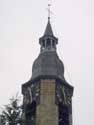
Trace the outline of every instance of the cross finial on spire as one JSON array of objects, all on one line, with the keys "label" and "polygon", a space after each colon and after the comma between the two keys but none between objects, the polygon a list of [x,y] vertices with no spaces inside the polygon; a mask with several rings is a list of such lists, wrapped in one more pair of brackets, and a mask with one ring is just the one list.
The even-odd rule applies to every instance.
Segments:
[{"label": "cross finial on spire", "polygon": [[48,20],[50,20],[51,13],[50,6],[51,8],[51,4],[48,4]]}]

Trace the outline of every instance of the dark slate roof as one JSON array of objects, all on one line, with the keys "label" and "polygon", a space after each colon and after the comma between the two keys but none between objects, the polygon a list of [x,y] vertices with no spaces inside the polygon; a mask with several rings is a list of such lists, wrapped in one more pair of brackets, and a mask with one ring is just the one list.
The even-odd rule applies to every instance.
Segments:
[{"label": "dark slate roof", "polygon": [[31,77],[32,80],[37,78],[41,76],[43,77],[44,75],[46,77],[47,76],[62,79],[60,80],[64,80],[64,65],[63,64],[57,55],[57,53],[55,52],[50,52],[52,51],[48,52],[40,53],[40,54],[36,60],[35,61],[32,68],[32,79]]},{"label": "dark slate roof", "polygon": [[44,31],[44,36],[53,36],[53,33],[52,28],[50,22],[50,20],[48,20],[48,21],[45,32]]}]

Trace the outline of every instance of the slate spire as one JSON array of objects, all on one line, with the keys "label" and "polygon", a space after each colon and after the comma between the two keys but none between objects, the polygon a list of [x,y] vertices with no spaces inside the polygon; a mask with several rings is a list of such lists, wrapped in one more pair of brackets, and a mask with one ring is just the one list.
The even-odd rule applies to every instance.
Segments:
[{"label": "slate spire", "polygon": [[50,21],[50,17],[48,17],[48,20],[47,25],[45,31],[43,35],[39,40],[39,42],[41,46],[41,52],[44,52],[47,51],[45,52],[49,51],[47,52],[52,51],[56,51],[56,45],[58,42],[58,38],[55,37],[53,33],[53,32]]},{"label": "slate spire", "polygon": [[44,36],[53,36],[53,33],[50,21],[49,17],[48,19],[48,21],[44,34]]}]

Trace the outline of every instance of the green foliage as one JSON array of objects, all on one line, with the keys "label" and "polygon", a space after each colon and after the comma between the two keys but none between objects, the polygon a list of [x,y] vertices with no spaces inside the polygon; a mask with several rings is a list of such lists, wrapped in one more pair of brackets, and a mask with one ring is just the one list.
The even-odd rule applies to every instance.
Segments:
[{"label": "green foliage", "polygon": [[10,125],[22,125],[21,114],[22,116],[22,106],[19,105],[19,101],[17,97],[16,98],[12,97],[14,98],[10,99],[10,104],[4,106],[4,108],[1,115],[0,114],[1,124],[0,125],[7,125],[5,124]]}]

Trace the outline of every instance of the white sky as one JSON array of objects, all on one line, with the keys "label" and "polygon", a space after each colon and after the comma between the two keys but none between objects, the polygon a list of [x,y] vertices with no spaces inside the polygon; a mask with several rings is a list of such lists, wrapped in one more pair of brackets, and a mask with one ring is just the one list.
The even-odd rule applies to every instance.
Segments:
[{"label": "white sky", "polygon": [[[75,88],[73,100],[73,119],[74,125],[87,125],[94,124],[94,107],[93,109],[94,103],[94,75],[93,77],[94,69],[94,0],[52,0],[52,12],[53,12],[51,21],[53,28],[53,30],[57,37],[59,38],[58,53],[65,65],[65,77]],[[30,79],[32,72],[32,66],[33,62],[38,55],[40,50],[38,42],[39,37],[44,34],[43,33],[45,29],[47,21],[47,9],[48,0],[0,0],[0,106],[7,104],[9,99],[18,92],[21,92],[21,84],[24,83]]]}]

